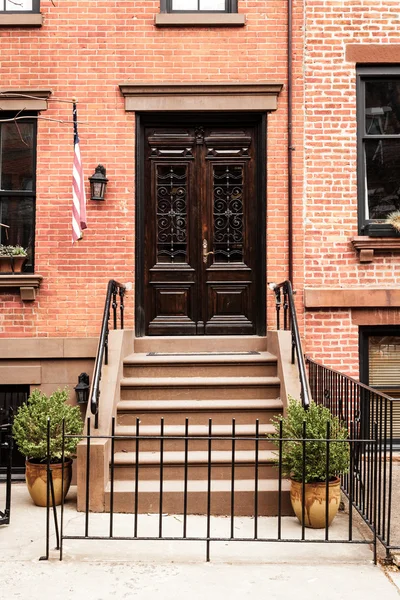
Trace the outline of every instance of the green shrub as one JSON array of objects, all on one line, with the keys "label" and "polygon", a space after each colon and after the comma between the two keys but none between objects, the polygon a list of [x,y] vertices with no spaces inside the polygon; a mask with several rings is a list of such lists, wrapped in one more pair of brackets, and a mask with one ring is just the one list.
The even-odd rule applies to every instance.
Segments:
[{"label": "green shrub", "polygon": [[22,247],[18,245],[17,246],[5,245],[1,245],[0,243],[0,256],[7,257],[19,256],[23,256],[26,257],[27,255],[27,251]]},{"label": "green shrub", "polygon": [[[307,410],[302,407],[302,403],[290,397],[286,417],[279,416],[273,420],[276,432],[268,436],[279,446],[279,424],[282,420],[282,438],[287,438],[292,440],[301,439],[303,435],[303,423],[306,422],[306,438],[310,440],[325,440],[327,436],[327,422],[330,422],[330,440],[347,440],[348,436],[347,428],[325,407],[312,402]],[[305,477],[303,479],[303,441],[282,441],[282,474],[299,482],[303,481],[307,483],[322,481],[326,481],[326,452],[327,444],[323,441],[306,441]],[[329,445],[329,480],[338,475],[347,473],[349,469],[350,452],[349,443],[345,441],[331,441]]]},{"label": "green shrub", "polygon": [[[43,462],[47,460],[47,422],[50,417],[50,462],[59,462],[62,457],[62,436],[63,420],[65,420],[65,435],[81,435],[83,428],[83,423],[78,405],[74,407],[66,403],[68,398],[68,389],[58,390],[49,396],[46,395],[36,388],[31,394],[26,403],[19,408],[13,422],[13,435],[20,452],[33,462]],[[66,459],[75,453],[80,437],[75,438],[66,438],[64,454]]]}]

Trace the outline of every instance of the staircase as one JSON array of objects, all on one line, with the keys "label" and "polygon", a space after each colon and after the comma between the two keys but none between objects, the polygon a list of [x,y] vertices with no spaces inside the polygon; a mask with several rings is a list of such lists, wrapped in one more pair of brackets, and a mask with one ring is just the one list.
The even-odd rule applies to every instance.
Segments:
[{"label": "staircase", "polygon": [[[256,470],[255,441],[243,439],[255,435],[257,418],[259,422],[258,487],[258,515],[276,515],[278,508],[278,489],[277,470],[273,463],[274,456],[273,447],[264,435],[274,430],[270,419],[283,411],[280,396],[280,381],[277,375],[277,358],[267,351],[267,338],[253,337],[164,337],[140,338],[135,340],[135,352],[125,358],[120,401],[117,408],[116,435],[136,436],[136,425],[139,418],[139,434],[148,438],[139,442],[138,513],[158,513],[160,506],[160,452],[161,417],[164,421],[163,464],[162,468],[163,482],[162,512],[178,514],[183,512],[185,469],[185,441],[167,438],[185,434],[185,422],[188,418],[188,431],[191,438],[187,444],[187,514],[205,514],[207,510],[208,466],[208,440],[198,439],[209,433],[209,419],[212,419],[212,434],[219,438],[212,441],[211,458],[211,515],[227,515],[231,513],[232,456],[232,418],[235,422],[234,511],[236,515],[254,515]],[[115,441],[114,470],[114,512],[133,512],[135,504],[135,490],[137,441],[120,439]],[[291,514],[288,484],[284,481],[282,485],[282,514]],[[109,510],[111,482],[106,489],[106,510]]]}]

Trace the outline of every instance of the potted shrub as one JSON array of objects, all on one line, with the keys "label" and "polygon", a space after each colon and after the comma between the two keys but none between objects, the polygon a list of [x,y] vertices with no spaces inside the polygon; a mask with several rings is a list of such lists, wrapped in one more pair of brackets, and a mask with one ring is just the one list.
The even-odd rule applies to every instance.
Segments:
[{"label": "potted shrub", "polygon": [[8,245],[0,245],[0,273],[21,273],[24,262],[25,263],[27,256],[27,251],[23,247],[18,245],[14,246]]},{"label": "potted shrub", "polygon": [[[347,428],[325,407],[312,402],[308,409],[304,409],[300,402],[290,397],[287,411],[287,415],[275,418],[273,422],[277,431],[269,436],[278,445],[280,421],[282,424],[282,438],[290,441],[282,441],[282,474],[291,479],[291,490],[290,495],[293,509],[298,519],[302,522],[302,509],[303,485],[305,485],[305,507],[304,514],[306,527],[319,528],[325,527],[326,515],[326,481],[327,475],[329,480],[329,496],[328,525],[330,525],[338,510],[340,502],[340,482],[339,475],[347,473],[349,469],[350,451],[349,444],[345,441],[348,437]],[[327,446],[326,442],[328,421],[330,425],[329,461],[329,472],[326,473]],[[306,440],[306,456],[304,474],[303,471],[303,425],[304,421],[306,425]]]},{"label": "potted shrub", "polygon": [[[50,459],[55,495],[55,504],[61,504],[62,454],[62,436],[63,420],[65,424],[65,435],[80,435],[84,429],[79,407],[67,404],[68,396],[68,389],[58,390],[49,396],[43,393],[38,389],[34,389],[29,397],[27,403],[20,406],[14,418],[13,429],[13,435],[19,450],[26,458],[26,480],[29,492],[35,504],[39,506],[46,506],[47,496],[47,428],[48,418],[50,418]],[[80,437],[74,438],[65,438],[64,453],[64,498],[67,493],[71,482],[72,466],[72,457],[75,453]]]}]

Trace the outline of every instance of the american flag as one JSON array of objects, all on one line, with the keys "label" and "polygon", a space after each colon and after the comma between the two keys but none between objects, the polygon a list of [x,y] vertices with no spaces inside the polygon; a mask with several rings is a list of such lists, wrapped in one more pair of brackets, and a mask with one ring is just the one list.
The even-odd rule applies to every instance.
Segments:
[{"label": "american flag", "polygon": [[82,230],[87,229],[86,218],[86,200],[82,165],[80,152],[77,122],[77,109],[74,101],[73,106],[74,143],[73,179],[73,197],[72,220],[72,243],[73,243],[82,238]]}]

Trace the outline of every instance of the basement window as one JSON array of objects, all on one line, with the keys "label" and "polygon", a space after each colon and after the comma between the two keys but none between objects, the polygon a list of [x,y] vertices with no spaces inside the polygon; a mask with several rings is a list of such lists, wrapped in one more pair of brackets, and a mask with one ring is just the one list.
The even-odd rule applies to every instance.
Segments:
[{"label": "basement window", "polygon": [[393,431],[393,437],[398,444],[400,441],[400,328],[391,326],[383,326],[381,327],[360,327],[360,381],[396,400],[393,404],[393,417],[392,421]]},{"label": "basement window", "polygon": [[[14,415],[19,407],[26,403],[30,392],[30,385],[0,385],[0,425],[9,422],[10,409]],[[25,468],[25,458],[14,445],[12,456],[12,473],[13,479],[19,479],[24,478]],[[7,463],[5,453],[2,453],[0,448],[0,483],[6,476]]]}]

